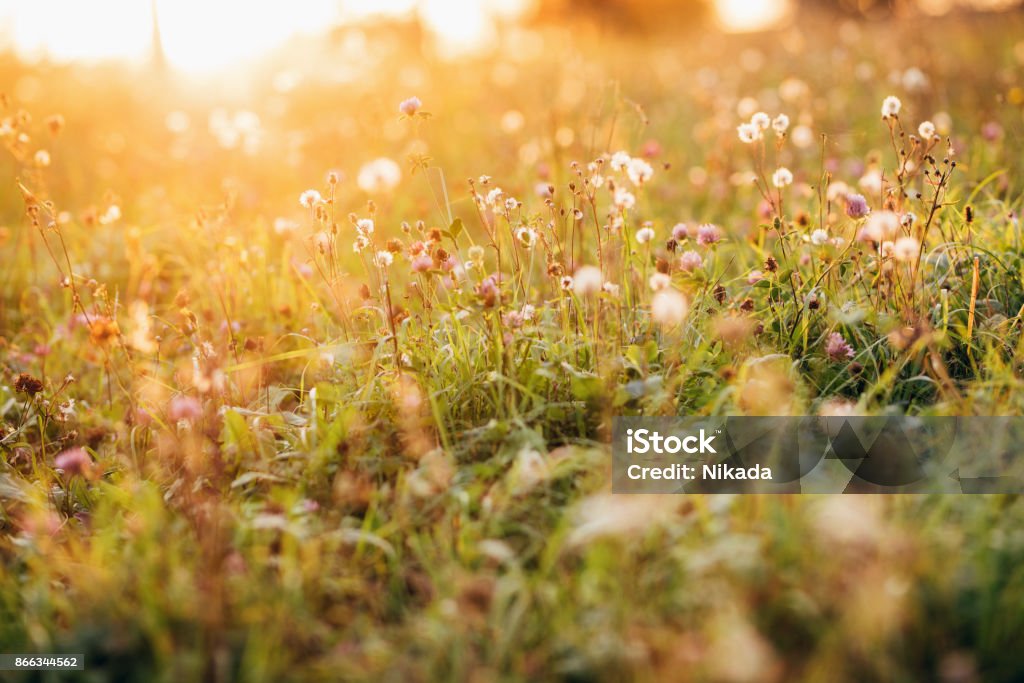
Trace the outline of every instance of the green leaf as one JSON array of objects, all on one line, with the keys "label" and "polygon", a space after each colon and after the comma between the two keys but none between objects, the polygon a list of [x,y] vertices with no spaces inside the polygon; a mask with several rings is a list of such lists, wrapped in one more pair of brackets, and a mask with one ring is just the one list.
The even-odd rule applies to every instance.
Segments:
[{"label": "green leaf", "polygon": [[464,229],[464,226],[461,218],[455,218],[452,222],[449,228],[449,231],[452,237],[453,241],[459,236]]}]

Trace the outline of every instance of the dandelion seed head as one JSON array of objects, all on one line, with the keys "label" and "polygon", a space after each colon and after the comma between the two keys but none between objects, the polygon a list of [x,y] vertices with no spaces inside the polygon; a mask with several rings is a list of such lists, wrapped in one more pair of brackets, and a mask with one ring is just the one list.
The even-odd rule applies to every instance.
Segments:
[{"label": "dandelion seed head", "polygon": [[762,134],[759,128],[755,125],[751,123],[742,123],[737,128],[738,139],[745,144],[750,144],[762,138]]},{"label": "dandelion seed head", "polygon": [[827,243],[829,239],[829,236],[827,231],[823,229],[815,229],[810,236],[810,242],[815,246],[821,246]]},{"label": "dandelion seed head", "polygon": [[920,243],[917,239],[907,236],[903,236],[896,240],[893,246],[892,255],[897,261],[906,262],[916,261],[920,252]]},{"label": "dandelion seed head", "polygon": [[603,283],[603,279],[600,271],[597,267],[588,265],[582,267],[575,272],[573,279],[573,291],[580,296],[588,296],[596,293],[600,291]]},{"label": "dandelion seed head", "polygon": [[882,119],[897,118],[903,104],[898,97],[891,95],[884,98],[881,110]]},{"label": "dandelion seed head", "polygon": [[787,167],[780,167],[772,174],[772,182],[775,187],[781,189],[793,183],[793,174]]},{"label": "dandelion seed head", "polygon": [[389,191],[395,188],[401,180],[401,171],[399,165],[391,159],[382,157],[368,162],[361,167],[356,178],[357,186],[363,191],[369,194]]},{"label": "dandelion seed head", "polygon": [[685,320],[689,311],[689,305],[684,295],[673,288],[665,288],[656,292],[651,301],[651,316],[655,322],[665,327],[674,327],[682,324]]},{"label": "dandelion seed head", "polygon": [[651,290],[656,292],[667,288],[671,285],[671,278],[667,273],[656,272],[651,275],[648,280],[648,284]]},{"label": "dandelion seed head", "polygon": [[759,131],[766,131],[771,125],[771,118],[763,111],[761,112],[757,112],[751,116],[750,123],[755,126],[756,126]]},{"label": "dandelion seed head", "polygon": [[643,227],[636,232],[636,240],[638,244],[645,244],[653,240],[655,236],[655,231],[649,227]]},{"label": "dandelion seed head", "polygon": [[634,185],[641,186],[648,181],[653,175],[653,169],[649,163],[642,159],[634,158],[627,163],[626,168],[627,176]]},{"label": "dandelion seed head", "polygon": [[300,205],[306,208],[313,208],[322,201],[322,196],[317,190],[309,189],[300,194],[299,201]]}]

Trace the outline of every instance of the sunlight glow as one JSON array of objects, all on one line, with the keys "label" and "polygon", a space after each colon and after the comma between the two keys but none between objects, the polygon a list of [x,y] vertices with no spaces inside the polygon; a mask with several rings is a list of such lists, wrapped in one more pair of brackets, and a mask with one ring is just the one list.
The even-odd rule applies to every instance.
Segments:
[{"label": "sunlight glow", "polygon": [[725,30],[739,32],[754,31],[768,29],[782,21],[789,13],[791,8],[789,0],[715,0],[717,19]]},{"label": "sunlight glow", "polygon": [[[496,19],[518,16],[531,0],[378,0],[357,2],[342,0],[293,0],[287,3],[255,2],[248,0],[155,0],[165,58],[173,67],[190,72],[214,72],[263,55],[300,34],[320,35],[339,23],[371,20],[375,17],[419,16],[430,31],[436,35],[443,52],[455,53],[483,46],[492,38]],[[0,0],[0,39],[30,58],[48,56],[60,61],[118,59],[143,60],[152,54],[153,25],[149,2],[145,0],[37,0]]]}]

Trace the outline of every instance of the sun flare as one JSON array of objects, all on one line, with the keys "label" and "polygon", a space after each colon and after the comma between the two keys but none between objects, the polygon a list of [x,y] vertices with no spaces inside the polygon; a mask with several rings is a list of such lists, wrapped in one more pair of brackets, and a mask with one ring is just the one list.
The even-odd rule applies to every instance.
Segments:
[{"label": "sun flare", "polygon": [[419,16],[445,53],[480,47],[493,35],[495,19],[519,14],[527,5],[527,0],[481,0],[473,3],[456,0],[383,0],[379,2],[338,2],[334,0],[299,0],[288,3],[254,3],[243,0],[156,0],[150,4],[141,0],[96,0],[86,3],[69,0],[37,0],[31,3],[0,0],[0,36],[21,54],[32,58],[45,56],[61,61],[120,59],[138,61],[148,58],[154,52],[154,13],[164,56],[172,67],[188,72],[214,72],[265,55],[295,36],[320,34],[341,23],[362,22],[379,17]]}]

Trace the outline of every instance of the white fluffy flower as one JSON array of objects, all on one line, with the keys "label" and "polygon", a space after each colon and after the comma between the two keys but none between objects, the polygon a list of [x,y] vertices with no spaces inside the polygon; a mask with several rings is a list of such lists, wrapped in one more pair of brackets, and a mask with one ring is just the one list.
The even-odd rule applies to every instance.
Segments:
[{"label": "white fluffy flower", "polygon": [[899,217],[894,213],[890,211],[875,211],[870,214],[865,223],[862,233],[870,240],[876,242],[881,242],[889,240],[893,237],[899,228]]},{"label": "white fluffy flower", "polygon": [[683,294],[671,287],[658,291],[654,296],[651,303],[651,316],[654,321],[664,326],[671,327],[681,324],[685,319],[689,310],[689,305]]},{"label": "white fluffy flower", "polygon": [[821,246],[828,242],[829,236],[826,230],[820,228],[813,231],[810,236],[811,243],[816,246]]},{"label": "white fluffy flower", "polygon": [[784,135],[788,129],[790,122],[789,117],[784,114],[779,114],[772,122],[772,127],[778,136]]},{"label": "white fluffy flower", "polygon": [[642,159],[634,158],[629,160],[626,166],[627,176],[634,185],[641,186],[651,178],[653,174],[653,169],[650,164]]},{"label": "white fluffy flower", "polygon": [[884,99],[881,109],[882,118],[885,119],[892,117],[897,117],[900,111],[902,104],[900,100],[895,96],[890,95]]},{"label": "white fluffy flower", "polygon": [[627,210],[632,208],[635,204],[635,196],[630,192],[621,187],[616,187],[614,192],[613,199],[615,206],[621,210]]},{"label": "white fluffy flower", "polygon": [[772,182],[776,188],[783,188],[793,183],[793,174],[788,168],[780,167],[772,174]]},{"label": "white fluffy flower", "polygon": [[387,267],[393,264],[393,254],[387,251],[377,251],[377,253],[375,258],[376,264],[382,267]]},{"label": "white fluffy flower", "polygon": [[537,239],[537,233],[533,229],[526,227],[521,227],[515,231],[515,235],[517,239],[523,247],[528,249],[533,247],[536,243]]},{"label": "white fluffy flower", "polygon": [[575,293],[580,296],[586,296],[594,294],[600,291],[603,283],[603,279],[600,271],[596,266],[584,266],[577,270],[573,278],[572,288]]},{"label": "white fluffy flower", "polygon": [[671,278],[667,273],[655,272],[649,278],[648,283],[651,290],[657,292],[666,289],[671,285]]},{"label": "white fluffy flower", "polygon": [[750,123],[755,126],[761,131],[767,130],[771,124],[771,118],[764,112],[756,112],[751,118]]},{"label": "white fluffy flower", "polygon": [[923,121],[919,126],[918,131],[921,138],[927,141],[933,139],[936,135],[936,125],[930,121]]},{"label": "white fluffy flower", "polygon": [[358,220],[356,224],[357,231],[362,235],[368,235],[374,233],[374,222],[372,219],[364,218]]},{"label": "white fluffy flower", "polygon": [[920,243],[916,238],[905,236],[896,240],[893,246],[892,255],[896,260],[906,262],[915,261],[920,253]]},{"label": "white fluffy flower", "polygon": [[299,201],[302,206],[306,208],[311,208],[313,207],[322,201],[322,196],[317,190],[309,189],[300,194]]},{"label": "white fluffy flower", "polygon": [[636,232],[636,240],[638,244],[644,244],[649,242],[655,238],[655,231],[649,227],[643,227]]},{"label": "white fluffy flower", "polygon": [[631,157],[624,151],[618,151],[611,155],[609,166],[615,171],[620,171],[630,163]]},{"label": "white fluffy flower", "polygon": [[401,178],[401,171],[399,165],[391,159],[382,157],[364,164],[360,169],[357,176],[357,186],[366,193],[372,193],[390,190],[397,186]]},{"label": "white fluffy flower", "polygon": [[751,123],[742,123],[737,128],[737,133],[741,142],[748,144],[755,142],[763,136],[759,128],[755,125]]}]

